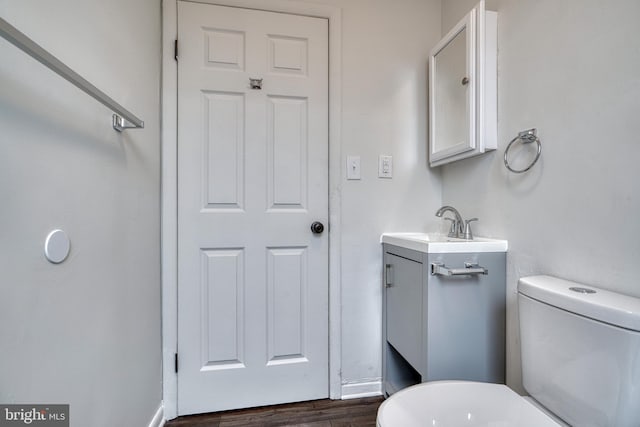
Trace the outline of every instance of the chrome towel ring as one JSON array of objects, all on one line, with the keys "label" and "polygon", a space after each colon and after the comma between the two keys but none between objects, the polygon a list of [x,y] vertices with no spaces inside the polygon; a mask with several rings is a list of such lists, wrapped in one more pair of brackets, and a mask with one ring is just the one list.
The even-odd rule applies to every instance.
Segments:
[{"label": "chrome towel ring", "polygon": [[[510,142],[505,150],[504,155],[504,163],[506,168],[510,171],[514,173],[522,173],[527,171],[533,167],[538,160],[540,156],[541,152],[541,144],[540,140],[536,135],[536,130],[537,129],[533,128],[528,130],[519,132],[517,136]],[[512,168],[509,163],[508,158],[508,153],[512,145],[517,142],[518,141],[524,144],[535,142],[537,143],[537,152],[535,157],[533,160],[526,168],[517,170]]]}]

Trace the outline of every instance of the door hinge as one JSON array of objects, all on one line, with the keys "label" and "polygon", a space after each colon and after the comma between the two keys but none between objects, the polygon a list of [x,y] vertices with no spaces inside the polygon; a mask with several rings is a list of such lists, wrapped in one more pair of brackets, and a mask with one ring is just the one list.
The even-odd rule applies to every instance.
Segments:
[{"label": "door hinge", "polygon": [[177,62],[178,59],[178,39],[174,40],[174,58]]},{"label": "door hinge", "polygon": [[175,373],[178,373],[178,353],[175,353],[174,358],[174,363]]}]

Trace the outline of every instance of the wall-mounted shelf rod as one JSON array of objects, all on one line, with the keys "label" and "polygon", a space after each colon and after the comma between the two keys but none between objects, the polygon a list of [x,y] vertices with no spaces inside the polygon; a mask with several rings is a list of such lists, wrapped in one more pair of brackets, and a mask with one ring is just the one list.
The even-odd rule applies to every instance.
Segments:
[{"label": "wall-mounted shelf rod", "polygon": [[0,17],[0,35],[5,39],[80,89],[110,109],[115,113],[112,118],[112,126],[118,131],[131,128],[144,128],[144,122],[99,89],[52,55],[5,20]]}]

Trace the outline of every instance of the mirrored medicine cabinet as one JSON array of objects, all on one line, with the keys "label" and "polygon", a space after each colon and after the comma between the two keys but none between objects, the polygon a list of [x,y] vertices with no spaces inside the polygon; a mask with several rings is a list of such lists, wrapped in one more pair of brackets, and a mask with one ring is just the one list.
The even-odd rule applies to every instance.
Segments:
[{"label": "mirrored medicine cabinet", "polygon": [[484,153],[497,148],[497,12],[487,11],[483,0],[456,24],[432,50],[429,59],[429,158],[430,166],[434,167]]}]

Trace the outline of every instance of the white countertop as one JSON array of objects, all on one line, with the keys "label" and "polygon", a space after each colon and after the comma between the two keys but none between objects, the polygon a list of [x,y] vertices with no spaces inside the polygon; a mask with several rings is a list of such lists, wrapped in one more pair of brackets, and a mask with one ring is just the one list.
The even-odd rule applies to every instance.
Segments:
[{"label": "white countertop", "polygon": [[426,253],[465,253],[488,252],[506,252],[508,248],[508,242],[504,240],[476,237],[472,240],[467,240],[447,237],[446,235],[431,233],[383,233],[380,239],[381,243],[386,243],[401,247]]}]

